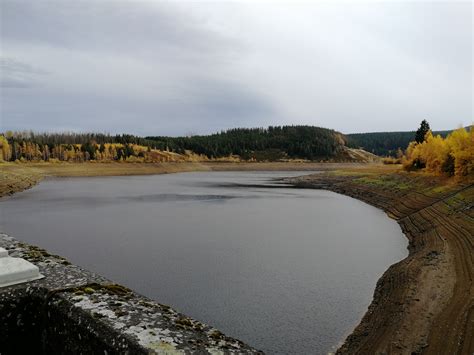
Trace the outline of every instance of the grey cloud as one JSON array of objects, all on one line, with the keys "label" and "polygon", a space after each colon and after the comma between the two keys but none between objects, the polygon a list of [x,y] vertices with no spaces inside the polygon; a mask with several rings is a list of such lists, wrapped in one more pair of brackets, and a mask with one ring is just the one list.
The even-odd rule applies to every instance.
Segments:
[{"label": "grey cloud", "polygon": [[48,72],[39,68],[33,66],[29,64],[10,58],[0,57],[0,87],[7,88],[28,88],[34,86],[37,80],[38,76],[48,74]]},{"label": "grey cloud", "polygon": [[[104,131],[114,133],[130,133],[142,135],[157,135],[162,134],[177,135],[190,132],[210,133],[234,126],[233,122],[239,122],[243,126],[249,126],[263,117],[276,116],[270,105],[237,87],[200,81],[193,86],[197,92],[185,100],[156,98],[156,100],[143,100],[138,103],[132,98],[99,95],[95,93],[83,93],[74,95],[43,89],[32,89],[20,96],[15,92],[3,92],[3,104],[0,110],[0,116],[5,117],[2,129],[29,129],[33,126],[41,130]],[[29,102],[26,106],[21,102]],[[199,88],[204,91],[198,93]],[[220,88],[216,92],[215,87]]]},{"label": "grey cloud", "polygon": [[[473,41],[472,20],[472,3],[467,1],[412,1],[404,2],[374,3],[372,8],[375,13],[389,21],[377,21],[375,16],[364,24],[369,33],[380,40],[397,47],[407,55],[418,58],[427,66],[434,64],[441,63],[451,70],[465,71],[472,71],[472,45]],[[395,21],[400,26],[392,26]]]},{"label": "grey cloud", "polygon": [[257,126],[283,124],[313,124],[333,128],[344,132],[413,129],[422,118],[427,118],[435,129],[446,129],[472,121],[472,4],[468,2],[319,2],[299,4],[248,2],[224,3],[84,0],[78,1],[49,1],[1,0],[0,17],[2,52],[7,58],[1,61],[2,86],[0,112],[3,128],[50,130],[70,129],[147,134],[183,134],[187,132],[206,133],[236,126]]},{"label": "grey cloud", "polygon": [[149,3],[144,2],[82,1],[21,1],[4,0],[2,4],[2,36],[9,40],[41,43],[65,48],[100,51],[112,51],[118,54],[130,54],[161,57],[171,60],[181,60],[183,55],[192,56],[205,56],[212,58],[209,54],[225,50],[234,51],[239,48],[239,41],[206,28],[204,21],[185,13],[165,2]]}]

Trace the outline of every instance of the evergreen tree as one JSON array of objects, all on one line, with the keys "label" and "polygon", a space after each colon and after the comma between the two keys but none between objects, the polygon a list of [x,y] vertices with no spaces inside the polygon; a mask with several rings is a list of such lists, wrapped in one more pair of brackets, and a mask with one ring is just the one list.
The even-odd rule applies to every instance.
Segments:
[{"label": "evergreen tree", "polygon": [[117,148],[116,153],[117,151],[117,160],[121,161],[119,160],[123,159],[121,158],[124,157],[124,152],[123,148]]},{"label": "evergreen tree", "polygon": [[124,154],[125,158],[129,158],[130,156],[134,156],[135,154],[133,149],[129,144],[125,144],[124,149]]},{"label": "evergreen tree", "polygon": [[[85,153],[87,153],[87,155],[85,154],[90,160],[94,160],[96,156],[96,145],[88,141],[81,146],[81,151]],[[86,160],[88,160],[87,158]]]},{"label": "evergreen tree", "polygon": [[427,132],[430,131],[430,127],[429,123],[425,120],[423,120],[420,125],[419,129],[416,131],[415,140],[417,143],[421,143],[425,141],[425,137]]}]

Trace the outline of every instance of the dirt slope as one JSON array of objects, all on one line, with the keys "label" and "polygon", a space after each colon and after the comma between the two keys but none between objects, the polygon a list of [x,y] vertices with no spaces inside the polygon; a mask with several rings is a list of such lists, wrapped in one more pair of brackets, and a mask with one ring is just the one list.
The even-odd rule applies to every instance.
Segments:
[{"label": "dirt slope", "polygon": [[472,182],[459,182],[413,173],[374,171],[361,169],[353,172],[344,171],[315,175],[289,180],[299,187],[327,189],[357,198],[386,211],[389,216],[397,220],[409,240],[409,257],[389,268],[378,282],[373,301],[361,322],[339,350],[338,354],[474,354],[474,187]]}]

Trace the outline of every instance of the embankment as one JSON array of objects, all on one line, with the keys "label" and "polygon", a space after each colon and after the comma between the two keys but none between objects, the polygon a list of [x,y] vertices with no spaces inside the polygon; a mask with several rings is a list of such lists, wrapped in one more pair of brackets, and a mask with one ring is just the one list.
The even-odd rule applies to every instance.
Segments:
[{"label": "embankment", "polygon": [[398,222],[409,240],[409,256],[388,269],[377,283],[373,300],[361,322],[338,350],[338,354],[474,354],[474,187],[471,181],[457,181],[420,174],[388,171],[381,169],[362,169],[338,171],[301,177],[287,180],[298,187],[326,189],[362,200],[383,210]]}]

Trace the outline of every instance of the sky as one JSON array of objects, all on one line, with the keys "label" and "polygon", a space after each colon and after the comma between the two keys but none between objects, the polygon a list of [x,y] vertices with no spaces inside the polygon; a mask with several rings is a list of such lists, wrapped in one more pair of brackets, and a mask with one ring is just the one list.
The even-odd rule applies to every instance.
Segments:
[{"label": "sky", "polygon": [[0,131],[15,130],[127,133],[142,135],[176,135],[205,134],[235,127],[263,127],[271,125],[302,124],[331,128],[344,133],[415,130],[422,119],[427,119],[433,129],[440,130],[471,124],[473,120],[473,5],[471,1],[292,1],[255,1],[227,2],[107,0],[50,1],[40,0],[0,0]]}]

